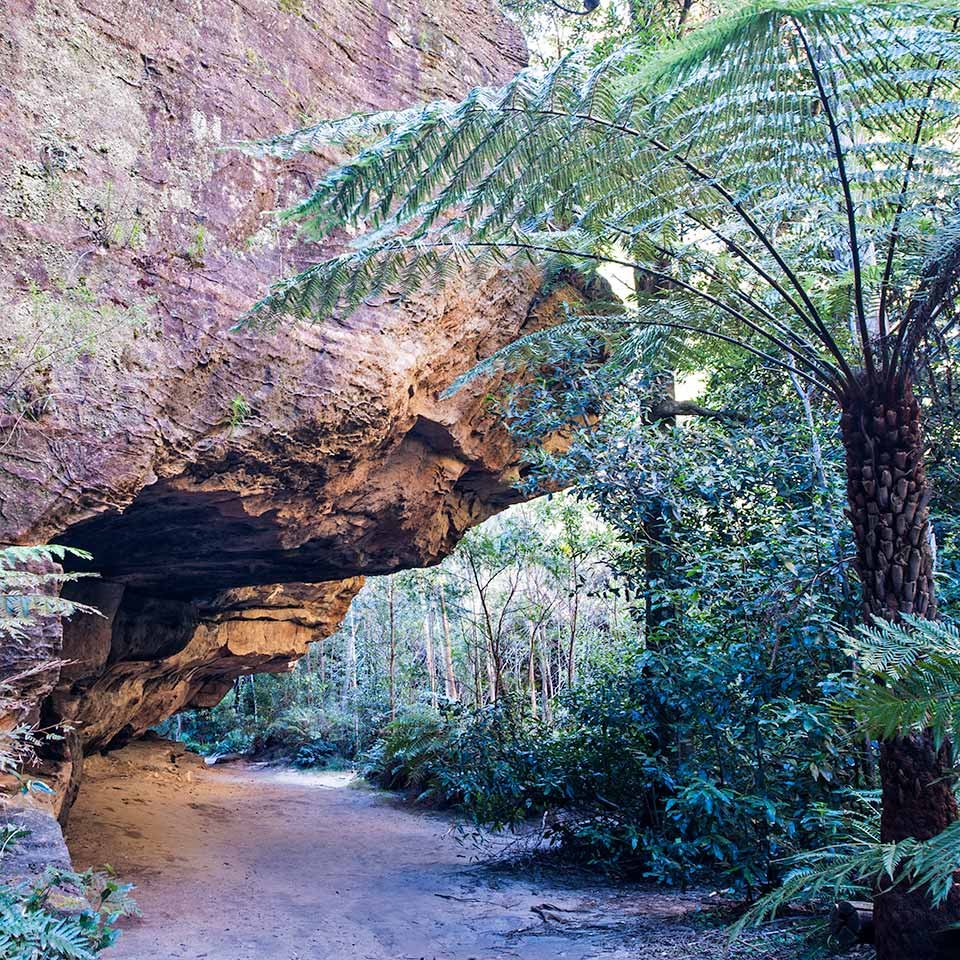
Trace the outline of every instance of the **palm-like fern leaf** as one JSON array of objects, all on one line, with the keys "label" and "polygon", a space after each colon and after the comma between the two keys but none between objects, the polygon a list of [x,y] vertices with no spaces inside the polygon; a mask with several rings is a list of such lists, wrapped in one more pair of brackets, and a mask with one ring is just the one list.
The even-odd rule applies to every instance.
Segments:
[{"label": "palm-like fern leaf", "polygon": [[59,597],[60,589],[64,583],[77,579],[85,574],[61,572],[56,563],[71,557],[89,561],[92,557],[85,551],[54,544],[34,546],[11,546],[0,549],[0,639],[10,642],[23,639],[31,626],[36,624],[38,617],[69,616],[75,613],[98,614],[95,608]]},{"label": "palm-like fern leaf", "polygon": [[850,651],[863,669],[863,680],[852,699],[837,705],[839,710],[852,715],[870,736],[887,739],[901,734],[931,730],[937,747],[947,739],[960,744],[960,631],[955,624],[945,621],[931,621],[905,616],[900,623],[879,622],[871,627],[863,627],[848,639]]},{"label": "palm-like fern leaf", "polygon": [[[860,685],[852,697],[836,704],[838,712],[847,718],[852,714],[868,734],[888,739],[903,734],[931,730],[938,748],[945,741],[960,742],[960,628],[954,623],[904,616],[900,622],[879,621],[847,637],[849,652],[862,668]],[[895,843],[880,843],[870,830],[870,822],[854,821],[861,837],[855,842],[805,854],[791,861],[792,868],[780,888],[761,899],[739,922],[734,932],[773,917],[785,904],[797,899],[844,898],[868,896],[878,888],[900,885],[925,892],[936,907],[944,902],[953,886],[960,863],[960,821],[926,841],[908,839]]]},{"label": "palm-like fern leaf", "polygon": [[266,143],[260,149],[283,152],[385,131],[385,135],[329,174],[285,216],[319,238],[346,226],[368,233],[348,251],[278,284],[247,316],[254,321],[285,314],[319,319],[381,293],[443,282],[468,267],[483,269],[520,257],[551,267],[595,268],[606,261],[627,264],[678,288],[706,314],[709,328],[801,369],[817,382],[839,394],[862,362],[873,375],[908,362],[925,336],[905,335],[941,316],[960,266],[942,258],[960,182],[955,146],[960,114],[960,5],[947,2],[762,1],[747,4],[650,59],[629,44],[598,64],[574,53],[545,74],[523,70],[504,89],[476,88],[459,104],[435,103],[421,109],[321,124]]}]

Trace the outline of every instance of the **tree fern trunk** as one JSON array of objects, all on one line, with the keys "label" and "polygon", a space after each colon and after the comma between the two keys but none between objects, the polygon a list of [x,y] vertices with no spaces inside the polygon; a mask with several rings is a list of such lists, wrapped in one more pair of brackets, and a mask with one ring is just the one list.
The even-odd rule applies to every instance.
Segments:
[{"label": "tree fern trunk", "polygon": [[[864,619],[869,622],[879,618],[894,620],[905,614],[935,619],[936,609],[928,505],[931,493],[924,469],[920,409],[909,386],[895,393],[864,385],[865,396],[850,397],[843,407],[842,430],[846,456],[849,515],[854,531],[857,571],[862,582]],[[882,793],[881,841],[900,841],[910,837],[923,840],[933,837],[958,818],[948,746],[936,751],[929,733],[896,738],[882,743],[880,765]],[[939,932],[960,920],[960,889],[955,886],[946,905],[933,911],[924,891],[910,892],[905,885],[876,895],[875,904],[877,960],[947,960]]]}]

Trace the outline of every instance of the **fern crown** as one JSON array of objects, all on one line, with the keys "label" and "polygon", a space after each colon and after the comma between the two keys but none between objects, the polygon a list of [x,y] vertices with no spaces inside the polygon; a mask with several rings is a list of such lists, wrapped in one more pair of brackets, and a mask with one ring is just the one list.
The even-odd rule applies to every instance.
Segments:
[{"label": "fern crown", "polygon": [[[503,88],[476,88],[463,101],[325,122],[246,148],[283,157],[322,145],[367,143],[282,216],[316,238],[338,237],[343,227],[362,234],[341,253],[277,284],[245,317],[258,323],[283,315],[323,320],[375,296],[446,282],[466,269],[487,270],[523,257],[549,272],[568,267],[588,274],[606,263],[627,267],[671,292],[670,296],[629,295],[602,318],[576,318],[566,329],[623,343],[649,327],[689,343],[707,335],[729,340],[774,366],[787,367],[839,396],[861,382],[907,376],[924,350],[941,349],[954,332],[953,293],[960,257],[957,143],[960,5],[936,2],[753,2],[703,27],[652,58],[630,43],[597,64],[584,52],[571,54],[546,73],[522,71]],[[529,343],[520,352],[526,360],[538,351]]]}]

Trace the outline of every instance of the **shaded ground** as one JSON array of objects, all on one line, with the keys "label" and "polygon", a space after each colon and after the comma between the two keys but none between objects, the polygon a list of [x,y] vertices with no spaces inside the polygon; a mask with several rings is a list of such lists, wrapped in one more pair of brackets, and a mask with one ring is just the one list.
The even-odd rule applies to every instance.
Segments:
[{"label": "shaded ground", "polygon": [[127,921],[120,943],[104,956],[113,960],[491,960],[501,958],[584,960],[758,958],[786,960],[798,954],[785,945],[783,932],[770,931],[760,940],[728,950],[723,933],[705,923],[701,895],[664,895],[662,890],[576,885],[481,867],[451,833],[449,819],[404,809],[388,794],[349,784],[349,773],[305,773],[246,765],[205,768],[186,755],[171,763],[168,747],[140,745],[94,761],[70,820],[68,842],[77,867],[110,863],[124,879],[135,883],[144,919]]}]

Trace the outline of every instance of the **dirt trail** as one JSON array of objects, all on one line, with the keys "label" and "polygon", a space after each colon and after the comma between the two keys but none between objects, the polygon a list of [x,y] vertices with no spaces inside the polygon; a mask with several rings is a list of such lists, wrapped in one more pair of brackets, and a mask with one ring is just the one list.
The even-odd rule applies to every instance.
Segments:
[{"label": "dirt trail", "polygon": [[120,943],[105,955],[105,960],[423,960],[489,960],[507,958],[566,960],[697,957],[704,960],[729,956],[721,934],[694,922],[700,899],[602,886],[566,887],[554,881],[511,875],[479,866],[450,833],[449,819],[405,809],[387,794],[350,784],[350,774],[297,772],[245,765],[204,768],[183,757],[171,767],[168,750],[162,762],[144,762],[144,752],[129,760],[121,753],[95,762],[71,816],[68,840],[77,867],[110,863],[122,877],[135,883],[144,919],[126,921]]}]

